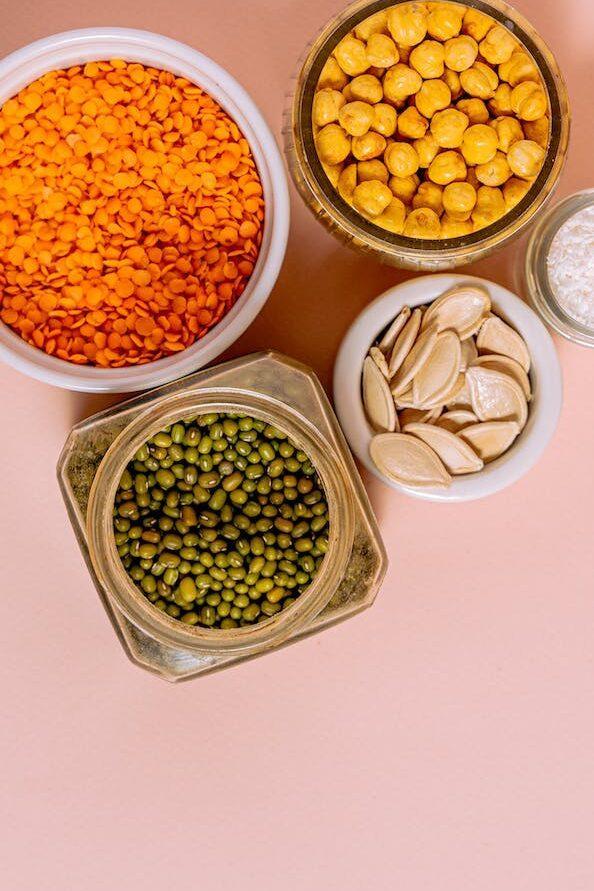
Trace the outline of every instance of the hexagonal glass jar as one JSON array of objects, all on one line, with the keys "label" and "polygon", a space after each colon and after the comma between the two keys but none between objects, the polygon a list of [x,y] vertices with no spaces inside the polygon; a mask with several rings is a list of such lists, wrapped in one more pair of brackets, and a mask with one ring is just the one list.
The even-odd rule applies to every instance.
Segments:
[{"label": "hexagonal glass jar", "polygon": [[[387,559],[371,507],[332,408],[316,376],[306,367],[277,353],[259,353],[203,371],[109,409],[73,427],[58,463],[59,483],[77,538],[99,595],[126,652],[133,662],[172,682],[186,679],[250,658],[318,631],[371,605],[386,571]],[[182,416],[213,411],[237,411],[251,414],[279,427],[310,455],[325,489],[330,517],[328,552],[314,581],[292,605],[278,614],[254,625],[225,631],[188,626],[153,607],[129,578],[117,554],[112,531],[112,512],[114,495],[124,467],[141,444],[150,436]]]}]

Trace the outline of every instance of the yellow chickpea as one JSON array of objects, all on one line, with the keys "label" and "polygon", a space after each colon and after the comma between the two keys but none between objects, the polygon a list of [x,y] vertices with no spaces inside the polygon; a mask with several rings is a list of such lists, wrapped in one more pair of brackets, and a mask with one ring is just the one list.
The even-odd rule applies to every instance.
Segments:
[{"label": "yellow chickpea", "polygon": [[506,83],[500,83],[495,92],[494,96],[488,102],[491,112],[497,116],[506,115],[510,115],[513,113],[511,105],[511,95],[512,89],[510,85]]},{"label": "yellow chickpea", "polygon": [[491,17],[484,14],[473,8],[467,8],[464,14],[462,28],[463,32],[471,36],[475,41],[480,42],[487,34],[490,29],[493,25],[494,21]]},{"label": "yellow chickpea", "polygon": [[490,116],[486,105],[481,99],[474,97],[472,98],[465,98],[458,101],[456,105],[457,109],[463,112],[468,116],[470,124],[476,124],[480,123],[485,124],[489,121]]},{"label": "yellow chickpea", "polygon": [[419,166],[422,168],[428,168],[439,151],[439,147],[432,134],[429,132],[419,139],[413,141],[413,146],[417,153],[419,160]]},{"label": "yellow chickpea", "polygon": [[448,108],[435,114],[431,121],[431,133],[440,148],[457,148],[461,146],[464,133],[469,124],[469,120],[466,114],[454,108]]},{"label": "yellow chickpea", "polygon": [[357,164],[353,163],[345,167],[340,174],[337,185],[337,189],[342,198],[349,203],[352,203],[352,195],[357,183]]},{"label": "yellow chickpea", "polygon": [[415,209],[423,207],[432,209],[439,217],[444,209],[442,197],[443,193],[443,188],[435,183],[429,181],[425,181],[419,185],[418,189],[412,200],[412,205]]},{"label": "yellow chickpea", "polygon": [[481,62],[476,61],[470,68],[460,73],[460,80],[463,88],[468,95],[472,97],[476,97],[484,100],[492,97],[498,85],[498,78],[496,73],[493,69]]},{"label": "yellow chickpea", "polygon": [[449,87],[441,80],[437,79],[425,80],[420,89],[415,96],[415,103],[418,110],[423,116],[429,119],[437,112],[448,107],[451,102],[451,93]]},{"label": "yellow chickpea", "polygon": [[422,79],[418,72],[406,65],[401,63],[397,63],[386,72],[383,83],[384,96],[388,101],[396,102],[405,99],[418,92],[422,84]]},{"label": "yellow chickpea", "polygon": [[512,54],[518,47],[517,41],[508,29],[500,25],[494,25],[489,31],[479,45],[480,52],[483,58],[490,64],[497,65],[506,62],[510,59]]},{"label": "yellow chickpea", "polygon": [[403,230],[407,211],[403,202],[398,197],[393,197],[383,213],[374,219],[375,224],[395,234],[401,234]]},{"label": "yellow chickpea", "polygon": [[348,75],[352,77],[359,75],[365,72],[370,66],[367,56],[365,43],[350,35],[346,35],[340,42],[334,50],[334,55],[341,69]]},{"label": "yellow chickpea", "polygon": [[380,10],[380,11],[368,17],[358,24],[355,29],[355,36],[362,41],[368,41],[372,35],[385,33],[387,29],[387,10]]},{"label": "yellow chickpea", "polygon": [[545,115],[535,120],[523,122],[523,128],[526,138],[537,143],[544,149],[548,146],[549,138],[549,118]]},{"label": "yellow chickpea", "polygon": [[348,79],[346,75],[334,57],[329,57],[322,69],[318,82],[318,89],[326,89],[341,90],[347,85]]},{"label": "yellow chickpea", "polygon": [[530,121],[536,120],[546,114],[548,105],[546,95],[541,85],[530,81],[520,82],[512,91],[511,96],[511,105],[514,112],[521,120]]},{"label": "yellow chickpea", "polygon": [[460,35],[446,41],[444,47],[444,57],[446,66],[450,69],[457,72],[461,72],[471,67],[474,63],[478,54],[478,44],[470,35]]},{"label": "yellow chickpea", "polygon": [[427,17],[425,7],[420,3],[412,2],[393,7],[388,10],[388,28],[395,42],[407,46],[413,46],[419,43],[424,39],[427,32]]},{"label": "yellow chickpea", "polygon": [[378,159],[373,159],[368,161],[362,161],[357,164],[357,176],[358,182],[363,182],[373,180],[377,180],[387,185],[389,178],[389,173],[383,162]]},{"label": "yellow chickpea", "polygon": [[360,183],[356,186],[352,194],[353,205],[358,211],[366,216],[372,217],[376,217],[383,213],[390,203],[393,197],[391,192],[387,185],[377,180],[373,180]]},{"label": "yellow chickpea", "polygon": [[498,69],[498,73],[500,80],[508,83],[513,87],[524,81],[529,81],[540,82],[540,76],[537,68],[535,64],[525,51],[521,50],[516,50],[512,54],[509,60],[499,65]]},{"label": "yellow chickpea", "polygon": [[533,180],[527,179],[520,179],[512,176],[503,186],[503,193],[506,209],[510,210],[517,205],[528,192],[532,186]]},{"label": "yellow chickpea", "polygon": [[413,146],[408,143],[402,142],[394,142],[387,146],[384,157],[384,162],[392,175],[403,177],[411,176],[416,173],[419,167],[419,160],[416,152]]},{"label": "yellow chickpea", "polygon": [[467,164],[472,165],[484,164],[493,159],[496,153],[498,145],[498,138],[496,133],[493,128],[483,124],[478,124],[468,127],[464,133],[461,146],[461,152]]},{"label": "yellow chickpea", "polygon": [[403,137],[411,139],[417,139],[424,136],[429,126],[428,122],[417,110],[414,106],[409,106],[398,116],[398,134]]},{"label": "yellow chickpea", "polygon": [[495,130],[498,140],[498,147],[502,152],[507,153],[511,145],[516,142],[523,139],[524,135],[522,127],[516,118],[508,116],[502,116],[496,118],[490,122],[490,126]]},{"label": "yellow chickpea", "polygon": [[535,177],[539,172],[545,157],[545,151],[539,144],[531,140],[519,140],[512,145],[507,154],[507,160],[513,174],[518,177],[526,179]]},{"label": "yellow chickpea", "polygon": [[396,64],[399,60],[399,53],[396,45],[392,39],[387,34],[377,33],[370,36],[367,42],[367,56],[368,60],[372,66],[380,68],[388,68]]},{"label": "yellow chickpea", "polygon": [[404,64],[408,65],[409,61],[410,53],[413,47],[397,43],[397,47],[399,55],[399,61]]},{"label": "yellow chickpea", "polygon": [[379,133],[371,131],[361,136],[353,137],[352,144],[352,154],[357,161],[370,160],[381,156],[385,150],[386,146],[386,139]]},{"label": "yellow chickpea", "polygon": [[478,180],[475,172],[476,168],[474,167],[469,167],[467,170],[466,182],[473,186],[473,187],[477,191],[481,184]]},{"label": "yellow chickpea", "polygon": [[422,207],[411,211],[406,218],[403,233],[406,237],[428,239],[436,239],[440,237],[441,227],[439,217],[432,208]]},{"label": "yellow chickpea", "polygon": [[322,166],[325,172],[333,187],[337,188],[339,179],[343,168],[343,164],[333,165],[329,165],[322,162]]},{"label": "yellow chickpea", "polygon": [[352,101],[344,105],[339,112],[339,122],[342,127],[349,135],[357,137],[363,136],[370,129],[374,116],[373,106],[365,102],[357,101]]},{"label": "yellow chickpea", "polygon": [[478,190],[476,204],[471,216],[473,224],[473,228],[475,231],[489,225],[502,217],[506,211],[505,203],[502,192],[499,188],[494,188],[482,185]]},{"label": "yellow chickpea", "polygon": [[450,90],[452,100],[457,100],[462,93],[462,88],[459,75],[457,72],[445,67],[442,79],[450,89]]},{"label": "yellow chickpea", "polygon": [[350,102],[354,101],[354,97],[352,94],[351,81],[341,90],[345,102]]},{"label": "yellow chickpea", "polygon": [[466,179],[467,171],[465,162],[460,152],[449,150],[438,154],[431,163],[428,169],[428,176],[431,181],[440,185],[447,185],[455,181],[462,181]]},{"label": "yellow chickpea", "polygon": [[394,176],[390,177],[388,184],[394,196],[400,200],[406,205],[410,204],[419,186],[420,181],[418,175],[415,174],[405,177]]},{"label": "yellow chickpea", "polygon": [[464,13],[464,9],[452,3],[433,3],[430,8],[429,14],[427,18],[427,31],[433,37],[441,41],[445,41],[454,37],[460,33]]},{"label": "yellow chickpea", "polygon": [[511,175],[511,171],[505,153],[498,151],[493,159],[485,164],[477,165],[475,169],[477,178],[481,184],[493,187],[501,186],[508,180]]},{"label": "yellow chickpea", "polygon": [[319,91],[315,94],[313,102],[313,121],[318,127],[323,127],[338,120],[339,112],[342,107],[345,103],[344,97],[340,91],[327,88]]},{"label": "yellow chickpea", "polygon": [[457,238],[471,233],[473,230],[472,222],[470,220],[464,221],[452,219],[446,212],[441,219],[441,238],[444,239]]},{"label": "yellow chickpea", "polygon": [[377,77],[369,74],[363,74],[353,79],[350,84],[351,95],[353,99],[373,104],[380,102],[383,97],[383,90],[381,82]]},{"label": "yellow chickpea", "polygon": [[464,221],[469,219],[477,200],[477,194],[473,186],[467,182],[453,182],[445,186],[443,193],[443,206],[450,219]]},{"label": "yellow chickpea", "polygon": [[416,70],[425,79],[441,77],[444,71],[444,47],[442,43],[434,40],[426,40],[415,46],[410,54],[409,61],[410,66]]},{"label": "yellow chickpea", "polygon": [[316,143],[318,154],[322,162],[332,165],[339,164],[345,160],[351,151],[351,141],[343,129],[337,124],[331,123],[320,130],[316,138]]},{"label": "yellow chickpea", "polygon": [[372,129],[385,137],[390,137],[395,133],[397,125],[397,112],[393,107],[384,103],[378,103],[374,108],[374,118],[372,124]]}]

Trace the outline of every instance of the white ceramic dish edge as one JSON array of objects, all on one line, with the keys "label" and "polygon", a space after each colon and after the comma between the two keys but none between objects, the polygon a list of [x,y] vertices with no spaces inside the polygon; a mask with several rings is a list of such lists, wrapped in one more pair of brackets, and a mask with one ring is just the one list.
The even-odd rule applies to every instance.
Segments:
[{"label": "white ceramic dish edge", "polygon": [[[554,344],[546,328],[533,310],[516,295],[500,285],[478,277],[459,274],[440,274],[417,277],[390,288],[369,304],[355,320],[341,343],[334,370],[334,403],[342,428],[353,452],[366,468],[388,485],[413,497],[425,500],[443,502],[457,502],[473,500],[493,494],[512,484],[530,470],[538,460],[555,432],[562,405],[562,374]],[[508,452],[476,474],[454,477],[449,489],[417,489],[403,486],[384,477],[376,468],[368,454],[372,433],[365,416],[361,395],[361,368],[368,350],[379,335],[404,305],[415,306],[429,303],[446,290],[460,283],[476,283],[488,288],[494,309],[525,338],[532,357],[531,377],[533,392],[528,421],[519,438]]]},{"label": "white ceramic dish edge", "polygon": [[46,71],[100,59],[123,58],[171,71],[198,84],[217,100],[236,122],[249,142],[261,177],[266,205],[266,216],[263,241],[255,268],[243,294],[228,314],[204,337],[182,352],[156,362],[117,370],[75,365],[49,355],[25,342],[7,326],[0,321],[0,359],[33,378],[68,389],[90,392],[128,392],[151,388],[168,382],[198,369],[213,360],[239,337],[262,309],[277,279],[285,254],[288,236],[290,211],[288,187],[284,165],[274,137],[259,110],[244,88],[224,69],[202,53],[180,42],[148,31],[109,27],[67,31],[37,41],[17,50],[0,61],[0,105]]}]

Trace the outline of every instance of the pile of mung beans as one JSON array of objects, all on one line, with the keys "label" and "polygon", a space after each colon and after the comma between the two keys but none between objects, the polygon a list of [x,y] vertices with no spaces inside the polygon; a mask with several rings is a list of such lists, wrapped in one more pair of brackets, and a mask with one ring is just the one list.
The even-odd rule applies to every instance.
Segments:
[{"label": "pile of mung beans", "polygon": [[292,604],[308,587],[318,571],[328,547],[328,506],[321,482],[308,456],[281,431],[260,419],[242,414],[209,413],[185,419],[165,428],[140,447],[124,471],[114,501],[113,522],[116,549],[128,574],[154,607],[185,623],[210,628],[231,629],[268,619]]}]

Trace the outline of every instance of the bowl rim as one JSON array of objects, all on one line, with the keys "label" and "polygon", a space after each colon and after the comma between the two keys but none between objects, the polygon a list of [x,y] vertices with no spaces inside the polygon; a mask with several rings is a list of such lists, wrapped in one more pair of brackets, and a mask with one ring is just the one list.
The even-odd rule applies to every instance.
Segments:
[{"label": "bowl rim", "polygon": [[[465,274],[444,273],[417,277],[387,289],[362,311],[352,324],[341,343],[335,365],[333,382],[335,407],[343,430],[352,450],[364,466],[387,485],[412,497],[428,501],[451,502],[470,501],[496,493],[517,481],[534,466],[554,434],[559,419],[562,403],[562,376],[560,364],[552,338],[539,317],[521,298],[503,286],[484,278]],[[497,313],[505,320],[510,322],[526,340],[532,359],[530,374],[533,393],[527,424],[510,450],[478,473],[454,477],[448,489],[414,489],[389,480],[374,465],[367,450],[373,433],[365,417],[361,393],[361,374],[363,361],[371,345],[404,305],[417,306],[429,303],[451,287],[463,283],[479,285],[487,288]]]},{"label": "bowl rim", "polygon": [[0,104],[45,72],[57,68],[97,59],[120,57],[165,69],[189,78],[204,88],[235,120],[249,142],[263,186],[265,202],[264,236],[255,267],[243,293],[228,313],[202,338],[178,354],[140,366],[110,369],[74,365],[44,352],[25,341],[0,320],[0,359],[26,375],[67,389],[90,392],[138,391],[164,384],[195,370],[210,362],[233,343],[256,317],[266,302],[278,277],[285,255],[289,232],[290,208],[288,185],[281,154],[271,130],[252,98],[233,76],[216,62],[191,46],[154,32],[130,28],[102,27],[64,31],[30,43],[0,60]]}]

